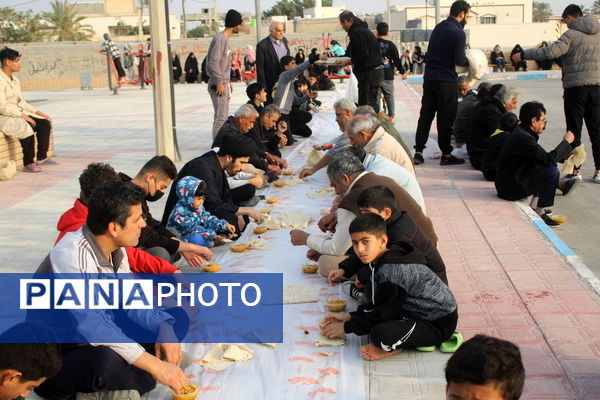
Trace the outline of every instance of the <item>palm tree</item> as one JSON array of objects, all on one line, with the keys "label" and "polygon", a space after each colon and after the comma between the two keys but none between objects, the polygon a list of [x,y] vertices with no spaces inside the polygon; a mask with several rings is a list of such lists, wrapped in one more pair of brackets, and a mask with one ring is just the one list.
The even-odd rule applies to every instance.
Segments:
[{"label": "palm tree", "polygon": [[552,16],[552,10],[549,3],[543,2],[539,2],[533,1],[533,22],[543,22],[547,21],[550,16]]},{"label": "palm tree", "polygon": [[583,14],[586,15],[591,13],[591,11],[589,7],[584,4],[580,4],[579,6],[581,9]]},{"label": "palm tree", "polygon": [[596,15],[600,14],[600,0],[595,0],[592,6],[592,14]]},{"label": "palm tree", "polygon": [[48,35],[50,39],[61,41],[81,41],[90,40],[94,32],[91,26],[87,24],[83,24],[80,22],[86,18],[78,15],[74,5],[65,0],[61,2],[59,0],[55,0],[51,3],[52,11],[42,13],[42,17],[48,24]]}]

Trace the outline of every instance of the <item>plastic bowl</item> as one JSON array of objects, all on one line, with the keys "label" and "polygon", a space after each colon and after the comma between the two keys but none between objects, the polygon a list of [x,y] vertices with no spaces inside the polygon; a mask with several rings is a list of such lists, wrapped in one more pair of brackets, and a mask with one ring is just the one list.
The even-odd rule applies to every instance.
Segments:
[{"label": "plastic bowl", "polygon": [[284,181],[279,181],[279,180],[274,182],[274,186],[280,188],[286,186],[286,182]]},{"label": "plastic bowl", "polygon": [[268,204],[274,204],[278,202],[279,201],[278,198],[267,198],[266,201]]},{"label": "plastic bowl", "polygon": [[256,234],[263,234],[267,232],[268,230],[268,228],[264,226],[258,226],[254,228],[253,232]]},{"label": "plastic bowl", "polygon": [[325,305],[327,309],[331,312],[340,312],[345,310],[346,309],[347,301],[343,299],[333,299],[331,300],[327,300],[326,304]]},{"label": "plastic bowl", "polygon": [[205,272],[213,273],[216,272],[220,271],[220,264],[213,263],[202,265]]},{"label": "plastic bowl", "polygon": [[318,269],[318,265],[316,264],[306,264],[302,266],[302,269],[304,273],[311,274],[316,273]]},{"label": "plastic bowl", "polygon": [[290,176],[294,175],[294,172],[289,170],[284,170],[283,173],[283,175]]},{"label": "plastic bowl", "polygon": [[243,252],[247,250],[248,249],[248,245],[246,244],[235,244],[230,247],[231,251],[236,252]]},{"label": "plastic bowl", "polygon": [[266,208],[264,209],[259,210],[261,211],[261,213],[265,214],[269,215],[267,214],[271,214],[272,210],[273,209]]},{"label": "plastic bowl", "polygon": [[171,392],[173,400],[194,400],[197,396],[199,392],[199,390],[197,386],[193,384],[189,384],[189,385],[184,386],[182,390],[178,393],[177,393],[173,391]]}]

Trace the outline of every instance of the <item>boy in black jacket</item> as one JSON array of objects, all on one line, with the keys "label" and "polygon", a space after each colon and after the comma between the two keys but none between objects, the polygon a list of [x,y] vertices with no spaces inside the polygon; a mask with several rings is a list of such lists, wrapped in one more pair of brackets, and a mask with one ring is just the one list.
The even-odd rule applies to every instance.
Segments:
[{"label": "boy in black jacket", "polygon": [[407,243],[392,246],[387,250],[388,238],[386,234],[385,221],[378,215],[367,213],[356,218],[350,225],[349,229],[354,250],[362,263],[368,264],[370,271],[370,281],[366,285],[367,303],[358,307],[355,312],[327,315],[322,324],[323,333],[330,338],[340,337],[346,333],[370,336],[371,343],[360,347],[362,357],[366,360],[378,360],[389,357],[400,352],[404,348],[438,345],[450,338],[456,327],[458,318],[456,301],[450,290],[424,263],[424,258]]},{"label": "boy in black jacket", "polygon": [[[375,213],[385,220],[389,246],[403,242],[409,243],[414,247],[416,252],[420,252],[423,256],[427,266],[447,285],[446,267],[436,247],[431,241],[415,223],[408,213],[397,211],[394,193],[388,188],[384,186],[374,186],[362,192],[356,201],[361,213]],[[367,266],[361,262],[352,250],[350,256],[339,264],[339,269],[332,271],[329,275],[330,283],[344,278],[349,279]]]}]

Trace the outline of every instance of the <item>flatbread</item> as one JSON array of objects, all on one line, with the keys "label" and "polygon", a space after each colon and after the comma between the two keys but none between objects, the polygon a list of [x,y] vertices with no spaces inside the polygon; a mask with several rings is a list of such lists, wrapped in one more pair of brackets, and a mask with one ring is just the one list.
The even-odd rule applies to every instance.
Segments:
[{"label": "flatbread", "polygon": [[328,188],[323,188],[315,190],[309,193],[307,193],[307,197],[315,199],[331,197],[335,195],[335,189],[332,187],[326,187]]},{"label": "flatbread", "polygon": [[261,238],[257,238],[248,242],[248,249],[258,250],[262,250],[266,249],[270,247],[266,239]]},{"label": "flatbread", "polygon": [[243,345],[239,344],[230,344],[220,343],[214,345],[204,356],[198,363],[204,367],[215,370],[222,370],[232,366],[235,362],[251,360],[254,351]]},{"label": "flatbread", "polygon": [[309,154],[307,158],[306,165],[310,166],[308,167],[312,167],[314,166],[321,160],[322,156],[317,149],[312,149]]},{"label": "flatbread", "polygon": [[281,229],[281,225],[279,221],[268,215],[266,215],[261,225],[268,228],[270,230],[277,230]]},{"label": "flatbread", "polygon": [[263,345],[268,347],[275,348],[278,346],[278,343],[260,343]]},{"label": "flatbread", "polygon": [[300,178],[296,176],[294,176],[289,179],[284,181],[285,182],[287,186],[292,186],[302,184],[306,182],[305,180]]},{"label": "flatbread", "polygon": [[261,225],[266,227],[270,230],[274,230],[290,228],[306,228],[309,224],[315,220],[314,216],[297,210],[293,210],[278,214],[276,217],[266,216]]},{"label": "flatbread", "polygon": [[315,341],[315,346],[319,347],[332,346],[342,346],[346,344],[347,340],[346,336],[339,338],[330,339],[325,336],[321,334],[319,334]]},{"label": "flatbread", "polygon": [[314,302],[318,302],[319,300],[318,294],[321,288],[322,287],[314,285],[306,284],[299,284],[297,285],[285,285],[283,293],[283,304],[293,304]]}]

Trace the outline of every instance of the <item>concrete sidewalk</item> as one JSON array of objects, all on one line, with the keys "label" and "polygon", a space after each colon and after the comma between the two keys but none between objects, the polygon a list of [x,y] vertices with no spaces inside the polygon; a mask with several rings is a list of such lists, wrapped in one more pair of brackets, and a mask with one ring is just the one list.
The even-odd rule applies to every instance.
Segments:
[{"label": "concrete sidewalk", "polygon": [[[596,332],[600,327],[600,305],[597,295],[569,264],[517,205],[497,198],[493,186],[468,166],[440,167],[437,160],[429,158],[416,170],[426,199],[428,211],[439,238],[439,248],[447,266],[450,285],[459,303],[459,330],[468,338],[480,332],[514,341],[521,347],[527,371],[525,399],[600,399],[600,337]],[[79,191],[77,177],[89,162],[108,162],[118,170],[133,175],[154,152],[154,139],[151,90],[127,89],[114,97],[106,90],[97,89],[89,92],[71,91],[25,92],[26,99],[49,99],[35,105],[54,118],[56,149],[61,165],[47,168],[42,174],[18,174],[12,181],[0,182],[0,200],[0,272],[34,271],[56,238],[56,222],[61,213],[71,206]],[[389,359],[364,364],[365,372],[370,377],[368,392],[371,399],[441,399],[444,395],[443,367],[448,356],[438,352],[428,353],[407,351]],[[178,85],[176,89],[177,129],[184,162],[204,152],[209,147],[212,107],[204,85]],[[417,95],[405,84],[396,82],[396,125],[409,145],[413,143],[420,102]],[[246,101],[243,84],[235,84],[231,110]],[[322,95],[325,107],[331,104],[335,94],[330,92]],[[152,205],[156,216],[161,216],[163,202]],[[340,84],[339,92],[344,94],[345,84]]]}]

